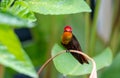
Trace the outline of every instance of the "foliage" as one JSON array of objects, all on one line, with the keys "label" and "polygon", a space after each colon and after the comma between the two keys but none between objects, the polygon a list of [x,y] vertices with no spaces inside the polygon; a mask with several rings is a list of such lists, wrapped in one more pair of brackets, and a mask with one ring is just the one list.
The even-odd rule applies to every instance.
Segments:
[{"label": "foliage", "polygon": [[32,77],[37,77],[36,73],[32,64],[31,63],[30,59],[28,58],[27,53],[26,55],[23,49],[22,49],[18,39],[17,38],[13,31],[13,30],[8,27],[0,27],[0,63],[4,65],[12,68],[17,71],[31,76]]},{"label": "foliage", "polygon": [[[119,33],[120,23],[117,22],[116,19],[119,19],[119,14],[120,14],[118,10],[119,4],[119,0],[113,2],[117,3],[114,8],[116,8],[115,12],[116,16],[114,16],[113,23],[113,27],[110,40],[107,44],[103,41],[101,39],[97,32],[97,18],[99,10],[100,4],[100,0],[96,1],[96,5],[94,17],[92,21],[87,20],[91,20],[89,15],[82,12],[91,12],[91,10],[84,0],[31,0],[2,0],[0,3],[0,63],[1,65],[9,67],[20,73],[33,77],[38,77],[35,68],[37,68],[41,65],[49,58],[51,53],[50,52],[52,47],[56,42],[60,43],[60,37],[63,31],[63,27],[66,25],[72,25],[73,31],[73,33],[77,38],[81,45],[83,52],[85,52],[91,56],[92,56],[96,57],[94,58],[97,64],[97,69],[100,69],[111,64],[112,60],[112,55],[117,55],[115,59],[113,58],[114,59],[112,65],[104,70],[101,71],[105,71],[104,72],[100,74],[100,78],[110,77],[115,76],[116,78],[120,76],[120,75],[116,73],[120,72],[113,69],[119,69],[118,63],[119,59],[117,54],[120,50],[118,47],[120,46],[120,40],[119,42],[120,37]],[[54,64],[58,71],[65,75],[84,75],[90,73],[91,68],[90,70],[91,63],[88,67],[88,65],[80,65],[71,55],[66,53],[66,54],[59,56],[53,60]],[[29,28],[32,34],[32,40],[24,43],[20,42],[15,32],[14,33],[14,29],[18,29],[20,28]],[[54,67],[49,66],[45,73],[46,78],[58,78],[58,75],[59,76],[63,77],[54,69]],[[59,45],[55,45],[52,51],[52,56],[56,53],[63,49]],[[11,70],[7,68],[7,73],[3,73],[5,78],[9,78],[9,77],[13,78],[13,74],[9,74]],[[77,70],[73,71],[72,68],[76,67],[77,64],[79,70]],[[109,71],[115,71],[114,75]],[[68,65],[64,68],[61,68],[64,66],[62,65]],[[0,73],[0,78],[3,74]],[[5,74],[9,75],[11,76],[5,76],[7,75]],[[83,70],[87,70],[88,71],[83,71]],[[112,76],[108,76],[111,74]],[[77,78],[76,76],[73,78]],[[109,47],[111,48],[106,48]],[[42,74],[41,77],[42,78]]]},{"label": "foliage", "polygon": [[4,18],[2,19],[0,19],[0,24],[4,24],[0,26],[3,26],[9,24],[10,26],[23,27],[33,27],[33,23],[28,21],[29,20],[21,19],[21,18],[17,16],[12,14],[13,13],[2,11],[0,11],[0,18]]},{"label": "foliage", "polygon": [[[120,58],[120,52],[115,58],[111,66],[103,72],[103,76],[102,74],[101,78],[111,78],[116,77],[114,78],[119,78],[120,66],[119,68],[120,62],[118,62]],[[112,70],[112,71],[111,72],[111,70]],[[113,74],[113,72],[114,72],[114,73]]]},{"label": "foliage", "polygon": [[[67,76],[68,75],[80,75],[89,74],[92,70],[92,65],[90,61],[89,63],[91,64],[87,64],[81,65],[76,59],[75,61],[75,57],[74,59],[71,54],[67,53],[66,53],[64,54],[63,54],[57,57],[53,60],[55,66],[57,70]],[[95,61],[97,66],[97,69],[100,69],[106,66],[109,66],[111,64],[112,60],[112,54],[110,48],[105,49],[101,54],[100,54],[95,57],[94,58]],[[58,44],[55,44],[52,50],[52,56],[54,56],[59,52],[65,49],[61,48]],[[107,58],[106,56],[107,53]],[[65,57],[67,58],[64,58]]]},{"label": "foliage", "polygon": [[87,4],[82,0],[77,1],[75,0],[69,0],[71,1],[63,0],[64,1],[58,0],[51,0],[53,1],[49,0],[31,0],[27,1],[30,6],[29,6],[32,11],[35,12],[43,14],[47,15],[46,14],[56,15],[61,14],[70,14],[82,12],[90,12],[91,11]]}]

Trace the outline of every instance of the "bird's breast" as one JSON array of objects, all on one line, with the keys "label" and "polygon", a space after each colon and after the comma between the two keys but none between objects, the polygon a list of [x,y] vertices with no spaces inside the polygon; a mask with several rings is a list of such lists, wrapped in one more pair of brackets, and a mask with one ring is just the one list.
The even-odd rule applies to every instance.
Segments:
[{"label": "bird's breast", "polygon": [[63,44],[67,44],[71,41],[72,37],[72,33],[70,32],[64,32],[62,36],[62,42]]}]

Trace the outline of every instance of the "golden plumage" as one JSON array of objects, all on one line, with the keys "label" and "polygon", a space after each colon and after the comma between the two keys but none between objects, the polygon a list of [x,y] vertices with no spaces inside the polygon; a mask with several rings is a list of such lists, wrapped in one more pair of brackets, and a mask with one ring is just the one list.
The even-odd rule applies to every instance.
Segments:
[{"label": "golden plumage", "polygon": [[70,32],[64,32],[62,36],[62,42],[63,44],[67,44],[71,41],[72,37],[72,33]]}]

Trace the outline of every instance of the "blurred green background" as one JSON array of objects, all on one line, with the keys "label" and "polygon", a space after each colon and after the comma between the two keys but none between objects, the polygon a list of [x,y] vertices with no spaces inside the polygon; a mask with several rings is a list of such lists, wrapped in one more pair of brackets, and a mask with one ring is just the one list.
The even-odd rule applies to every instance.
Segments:
[{"label": "blurred green background", "polygon": [[[0,0],[0,78],[26,78],[37,77],[37,73],[38,69],[42,66],[47,59],[51,57],[51,50],[55,43],[60,43],[61,39],[61,36],[63,32],[63,28],[67,25],[69,25],[73,28],[73,32],[79,41],[83,51],[87,54],[92,57],[97,55],[101,53],[106,47],[110,47],[112,51],[113,56],[113,60],[111,65],[102,69],[97,72],[98,74],[98,78],[119,78],[120,76],[120,61],[119,63],[120,57],[120,5],[120,1],[118,0],[88,0],[84,1],[84,0],[79,1],[75,0],[51,0],[53,1],[47,0]],[[40,78],[63,78],[63,75],[56,70],[53,63],[50,63],[44,70],[40,76]],[[80,76],[69,76],[65,78],[88,78],[88,75],[84,75]],[[90,11],[90,7],[92,11],[91,13]]]}]

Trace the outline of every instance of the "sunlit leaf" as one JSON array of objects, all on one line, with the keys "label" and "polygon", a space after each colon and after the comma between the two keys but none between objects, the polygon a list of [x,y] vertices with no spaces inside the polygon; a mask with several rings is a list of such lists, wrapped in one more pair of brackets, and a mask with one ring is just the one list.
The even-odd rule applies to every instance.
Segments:
[{"label": "sunlit leaf", "polygon": [[66,14],[70,14],[84,12],[91,12],[91,10],[87,4],[86,4],[84,0],[26,0],[26,1],[29,5],[30,9],[35,12],[42,14],[49,14],[53,15]]},{"label": "sunlit leaf", "polygon": [[9,67],[23,74],[29,75],[30,76],[34,78],[37,78],[37,74],[29,58],[25,52],[22,48],[19,42],[19,41],[13,31],[13,30],[6,26],[6,29],[5,27],[1,27],[0,25],[0,64],[4,65],[5,66]]},{"label": "sunlit leaf", "polygon": [[25,1],[15,1],[14,5],[8,9],[11,13],[19,17],[27,20],[32,22],[36,21],[36,19],[33,12],[31,11],[28,5]]},{"label": "sunlit leaf", "polygon": [[33,27],[35,25],[33,23],[29,21],[18,17],[19,16],[14,15],[9,12],[4,11],[0,11],[0,24],[4,24],[0,26],[2,26],[6,25],[20,27]]},{"label": "sunlit leaf", "polygon": [[[90,61],[90,64],[86,64],[82,65],[74,58],[73,57],[70,53],[66,53],[64,54],[63,54],[57,57],[53,60],[55,66],[58,71],[65,75],[80,75],[89,74],[92,70],[92,65]],[[94,57],[95,63],[96,61],[97,69],[97,70],[102,68],[106,66],[109,66],[111,64],[112,60],[112,54],[110,48],[105,49],[100,55]],[[53,47],[52,52],[52,56],[56,55],[57,53],[63,50],[63,48],[62,48],[57,44]]]},{"label": "sunlit leaf", "polygon": [[6,8],[10,7],[10,5],[15,1],[13,0],[1,0],[0,4],[0,8]]}]

